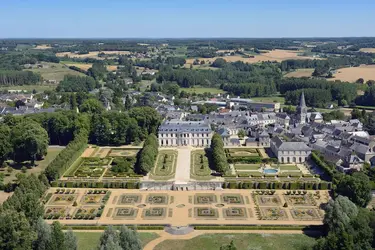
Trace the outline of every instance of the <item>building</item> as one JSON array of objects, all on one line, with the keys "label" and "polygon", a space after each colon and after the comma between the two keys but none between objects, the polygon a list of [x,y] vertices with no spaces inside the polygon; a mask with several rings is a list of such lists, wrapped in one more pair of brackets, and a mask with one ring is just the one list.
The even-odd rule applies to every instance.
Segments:
[{"label": "building", "polygon": [[300,99],[299,105],[297,107],[297,120],[299,124],[305,124],[307,120],[307,107],[305,101],[304,93],[302,92]]},{"label": "building", "polygon": [[281,106],[279,102],[271,103],[255,102],[250,99],[235,98],[231,98],[228,102],[227,100],[227,105],[228,109],[233,107],[238,109],[243,108],[256,111],[262,111],[277,112],[279,111]]},{"label": "building", "polygon": [[311,153],[311,148],[307,146],[304,142],[286,142],[282,140],[277,136],[276,136],[271,139],[270,143],[271,149],[275,155],[278,159],[278,162],[283,163],[304,163],[308,158]]},{"label": "building", "polygon": [[163,123],[159,128],[158,137],[159,145],[163,147],[176,146],[187,146],[206,147],[210,146],[211,140],[213,133],[211,129],[209,124],[202,122],[171,120]]}]

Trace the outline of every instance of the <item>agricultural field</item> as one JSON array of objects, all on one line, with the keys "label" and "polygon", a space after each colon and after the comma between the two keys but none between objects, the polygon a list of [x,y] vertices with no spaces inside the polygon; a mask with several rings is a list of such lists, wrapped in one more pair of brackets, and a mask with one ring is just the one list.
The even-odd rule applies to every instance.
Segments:
[{"label": "agricultural field", "polygon": [[304,77],[311,77],[313,72],[314,72],[314,69],[297,69],[297,70],[290,72],[284,75],[284,77],[293,77],[297,78]]},{"label": "agricultural field", "polygon": [[[307,56],[301,56],[300,54],[304,52],[304,51],[281,50],[277,50],[268,51],[264,53],[257,55],[250,55],[250,58],[249,58],[239,55],[221,57],[207,58],[199,58],[198,57],[199,61],[204,60],[207,64],[211,64],[218,58],[222,58],[229,62],[241,61],[247,63],[256,63],[266,61],[275,61],[279,62],[290,59],[320,59],[318,58]],[[190,58],[186,60],[186,62],[189,66],[193,63],[196,58]]]},{"label": "agricultural field", "polygon": [[370,53],[375,53],[375,48],[361,48],[360,50],[361,52]]},{"label": "agricultural field", "polygon": [[48,44],[40,44],[42,45],[37,45],[34,49],[42,50],[51,49],[52,47]]},{"label": "agricultural field", "polygon": [[254,231],[254,234],[237,233],[213,234],[204,234],[189,240],[166,240],[162,242],[155,247],[155,250],[172,250],[176,249],[183,250],[197,249],[212,250],[218,250],[222,245],[229,244],[233,239],[235,246],[239,249],[280,250],[288,249],[292,250],[311,249],[315,243],[316,239],[303,234],[272,234],[271,232],[268,234],[257,234]]},{"label": "agricultural field", "polygon": [[84,75],[84,74],[80,72],[78,72],[74,70],[69,69],[68,66],[62,64],[56,63],[43,63],[43,64],[47,65],[48,68],[28,69],[27,70],[27,71],[31,71],[35,73],[40,73],[44,80],[55,80],[59,82],[63,80],[65,75],[85,76]]},{"label": "agricultural field", "polygon": [[195,86],[197,87],[189,88],[180,88],[181,91],[184,91],[188,93],[205,94],[203,93],[218,94],[222,94],[226,92],[218,88],[201,87]]},{"label": "agricultural field", "polygon": [[37,175],[41,172],[47,167],[49,163],[53,161],[56,157],[64,148],[65,147],[53,147],[49,146],[47,150],[47,154],[44,158],[44,159],[40,161],[36,161],[37,166],[29,169],[28,166],[30,166],[30,162],[23,162],[18,164],[11,161],[8,161],[9,169],[13,169],[11,170],[10,170],[2,168],[0,169],[0,173],[4,173],[5,177],[4,178],[4,183],[8,183],[13,181],[17,179],[16,176],[18,173],[22,173],[22,167],[27,167],[26,173],[27,175],[32,173]]},{"label": "agricultural field", "polygon": [[351,67],[338,69],[336,73],[333,76],[335,77],[327,79],[330,81],[338,80],[351,82],[355,82],[358,78],[363,78],[365,82],[369,80],[375,80],[375,65],[362,65],[358,67]]},{"label": "agricultural field", "polygon": [[104,57],[99,57],[98,55],[99,53],[103,53],[109,56],[125,55],[129,55],[131,53],[128,51],[93,51],[86,54],[77,54],[70,52],[66,52],[56,53],[56,56],[59,57],[78,58],[84,59],[85,58],[102,59],[104,59]]},{"label": "agricultural field", "polygon": [[[85,63],[73,62],[67,61],[62,61],[61,63],[69,67],[70,66],[74,66],[86,71],[93,66],[92,65],[91,63]],[[117,66],[115,65],[109,65],[107,66],[106,66],[108,71],[115,71],[117,70]]]}]

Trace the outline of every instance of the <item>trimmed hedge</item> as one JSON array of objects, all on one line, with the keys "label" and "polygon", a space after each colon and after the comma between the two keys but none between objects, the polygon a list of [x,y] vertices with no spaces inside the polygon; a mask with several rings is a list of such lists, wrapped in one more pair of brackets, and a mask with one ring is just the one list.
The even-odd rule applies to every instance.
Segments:
[{"label": "trimmed hedge", "polygon": [[[64,225],[66,226],[62,226],[63,231],[64,230],[68,230],[70,228],[73,230],[105,230],[108,226],[103,225],[99,226],[93,226],[87,225],[89,226],[81,225]],[[128,228],[139,230],[164,230],[164,227],[169,225],[127,225]],[[120,228],[120,226],[113,226],[114,229],[119,230]]]},{"label": "trimmed hedge", "polygon": [[334,172],[332,168],[330,166],[320,159],[320,157],[313,151],[311,154],[311,158],[314,162],[317,165],[322,169],[323,169],[326,174],[331,178],[333,177]]},{"label": "trimmed hedge", "polygon": [[237,225],[239,226],[233,225],[216,225],[218,226],[212,225],[191,225],[189,226],[193,226],[195,230],[310,230],[323,232],[323,226],[318,226],[288,225]]},{"label": "trimmed hedge", "polygon": [[242,181],[244,182],[236,181],[228,181],[223,184],[223,188],[234,189],[276,189],[303,190],[301,189],[310,190],[328,190],[332,188],[332,183],[328,182],[323,182],[322,180],[319,184],[319,182],[278,182],[256,181]]},{"label": "trimmed hedge", "polygon": [[139,189],[140,184],[138,183],[140,182],[131,181],[125,182],[127,181],[121,182],[93,182],[73,181],[67,181],[69,182],[63,181],[52,181],[51,184],[52,187],[81,188],[106,188],[127,189]]},{"label": "trimmed hedge", "polygon": [[76,159],[80,156],[87,146],[88,138],[87,132],[84,130],[79,133],[79,134],[75,136],[74,140],[69,143],[66,148],[61,151],[57,156],[47,167],[45,171],[46,176],[50,182],[59,179],[62,174],[71,166]]}]

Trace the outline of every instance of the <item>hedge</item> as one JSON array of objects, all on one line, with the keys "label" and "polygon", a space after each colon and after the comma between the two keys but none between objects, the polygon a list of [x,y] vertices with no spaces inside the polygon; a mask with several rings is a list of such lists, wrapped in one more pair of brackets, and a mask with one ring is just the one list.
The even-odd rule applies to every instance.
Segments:
[{"label": "hedge", "polygon": [[313,151],[311,154],[311,158],[314,162],[317,165],[322,169],[323,169],[326,174],[331,178],[333,177],[333,170],[330,166],[320,159],[320,157]]},{"label": "hedge", "polygon": [[195,230],[307,230],[323,232],[323,225],[310,226],[296,225],[190,225],[188,226],[193,226]]},{"label": "hedge", "polygon": [[310,190],[328,190],[332,188],[332,183],[323,181],[319,183],[317,182],[278,182],[256,181],[246,181],[240,182],[232,181],[228,181],[223,184],[223,188],[234,189],[278,189],[303,190],[301,189]]},{"label": "hedge", "polygon": [[56,187],[77,188],[106,188],[127,189],[139,189],[139,182],[131,181],[125,182],[127,181],[121,182],[93,182],[73,181],[67,181],[69,182],[63,181],[52,181],[51,184],[52,187]]},{"label": "hedge", "polygon": [[[104,230],[109,226],[103,225],[97,226],[93,226],[87,225],[89,226],[81,225],[66,225],[62,226],[63,231],[64,230],[72,229],[73,230]],[[138,230],[164,230],[165,226],[169,226],[167,225],[125,225],[129,228],[135,229]],[[119,230],[120,228],[120,226],[113,226],[113,228]]]},{"label": "hedge", "polygon": [[47,167],[45,171],[46,176],[50,182],[59,179],[62,174],[71,166],[76,159],[80,156],[87,146],[88,138],[87,132],[84,130],[79,133],[79,134],[75,136],[74,140],[69,143],[66,148],[61,151],[57,156]]}]

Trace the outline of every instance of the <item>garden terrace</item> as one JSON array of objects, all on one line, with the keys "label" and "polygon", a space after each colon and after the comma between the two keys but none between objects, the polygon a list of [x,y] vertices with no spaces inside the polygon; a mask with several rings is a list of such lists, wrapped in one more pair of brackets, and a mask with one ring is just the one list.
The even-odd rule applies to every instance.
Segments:
[{"label": "garden terrace", "polygon": [[212,171],[209,166],[209,159],[207,153],[203,150],[196,150],[191,152],[191,162],[190,175],[192,179],[199,180],[209,180],[215,178],[211,175]]},{"label": "garden terrace", "polygon": [[114,157],[111,162],[110,164],[110,168],[108,168],[104,175],[104,177],[129,177],[137,175],[134,171],[135,166],[136,162],[136,158],[134,156],[130,156],[128,157]]},{"label": "garden terrace", "polygon": [[150,178],[157,180],[168,180],[174,178],[176,169],[177,155],[177,151],[173,150],[160,150],[158,156],[156,163],[150,174]]}]

